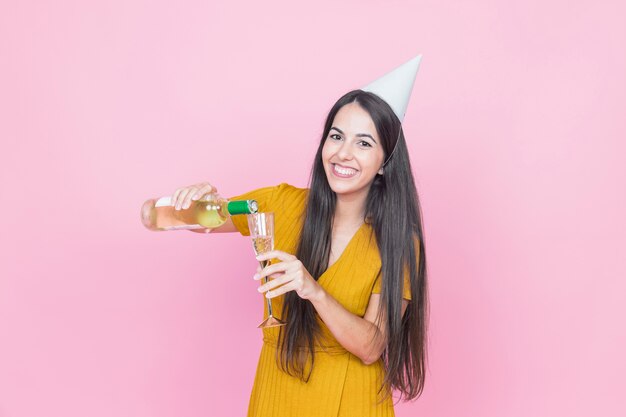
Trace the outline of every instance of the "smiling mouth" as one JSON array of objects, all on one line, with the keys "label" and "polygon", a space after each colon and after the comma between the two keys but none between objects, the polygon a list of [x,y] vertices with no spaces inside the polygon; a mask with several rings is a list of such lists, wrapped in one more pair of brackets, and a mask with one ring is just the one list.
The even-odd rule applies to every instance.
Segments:
[{"label": "smiling mouth", "polygon": [[354,169],[350,168],[341,167],[336,164],[331,164],[332,166],[332,170],[334,175],[337,176],[341,178],[350,178],[354,176],[355,176],[358,171]]}]

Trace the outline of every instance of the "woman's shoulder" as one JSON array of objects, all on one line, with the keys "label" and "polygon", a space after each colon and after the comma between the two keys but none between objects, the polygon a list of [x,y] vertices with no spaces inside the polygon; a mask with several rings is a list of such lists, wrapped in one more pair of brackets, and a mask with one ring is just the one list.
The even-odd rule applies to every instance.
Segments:
[{"label": "woman's shoulder", "polygon": [[271,210],[273,208],[277,205],[281,205],[285,202],[291,203],[295,201],[300,202],[305,200],[308,193],[308,188],[301,188],[285,182],[276,185],[272,185],[254,189],[238,195],[230,196],[228,200],[248,200],[252,199],[257,201],[261,211]]},{"label": "woman's shoulder", "polygon": [[301,199],[305,198],[308,194],[309,190],[308,188],[301,188],[285,182],[278,184],[277,186],[276,195],[284,199]]},{"label": "woman's shoulder", "polygon": [[[280,213],[280,222],[296,220],[300,218],[306,204],[306,200],[308,192],[308,188],[301,188],[285,182],[275,185],[270,185],[254,189],[238,195],[230,196],[227,200],[254,200],[258,203],[258,212],[275,212]],[[249,236],[249,231],[246,216],[232,216],[232,220],[235,225],[242,235]]]},{"label": "woman's shoulder", "polygon": [[284,182],[277,185],[274,201],[276,208],[284,212],[292,213],[298,215],[304,210],[309,190],[308,188],[303,188]]}]

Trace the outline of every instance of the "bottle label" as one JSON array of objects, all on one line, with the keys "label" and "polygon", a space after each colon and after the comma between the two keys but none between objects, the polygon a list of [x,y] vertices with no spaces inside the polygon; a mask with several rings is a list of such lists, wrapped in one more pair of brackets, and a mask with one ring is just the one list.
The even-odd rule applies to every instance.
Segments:
[{"label": "bottle label", "polygon": [[171,206],[171,196],[167,196],[158,199],[155,204],[155,207],[170,206]]}]

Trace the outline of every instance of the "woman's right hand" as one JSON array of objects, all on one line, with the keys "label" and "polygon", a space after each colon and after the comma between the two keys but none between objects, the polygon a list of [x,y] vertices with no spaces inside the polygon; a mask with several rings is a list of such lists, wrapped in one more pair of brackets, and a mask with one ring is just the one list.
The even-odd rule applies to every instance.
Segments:
[{"label": "woman's right hand", "polygon": [[217,192],[216,188],[207,182],[200,183],[185,187],[176,189],[171,198],[171,205],[175,207],[175,210],[185,209],[189,207],[192,201],[198,200],[208,194]]}]

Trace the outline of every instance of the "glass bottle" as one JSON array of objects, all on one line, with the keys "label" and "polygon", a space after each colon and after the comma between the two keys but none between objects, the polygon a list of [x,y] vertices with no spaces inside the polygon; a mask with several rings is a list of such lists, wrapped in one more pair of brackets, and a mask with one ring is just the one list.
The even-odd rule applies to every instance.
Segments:
[{"label": "glass bottle", "polygon": [[212,192],[197,200],[192,200],[188,208],[176,210],[171,204],[171,196],[162,197],[157,199],[148,199],[141,208],[141,219],[144,226],[150,230],[157,231],[200,229],[214,229],[224,224],[229,216],[254,213],[258,212],[258,205],[256,200],[249,200],[229,201]]}]

